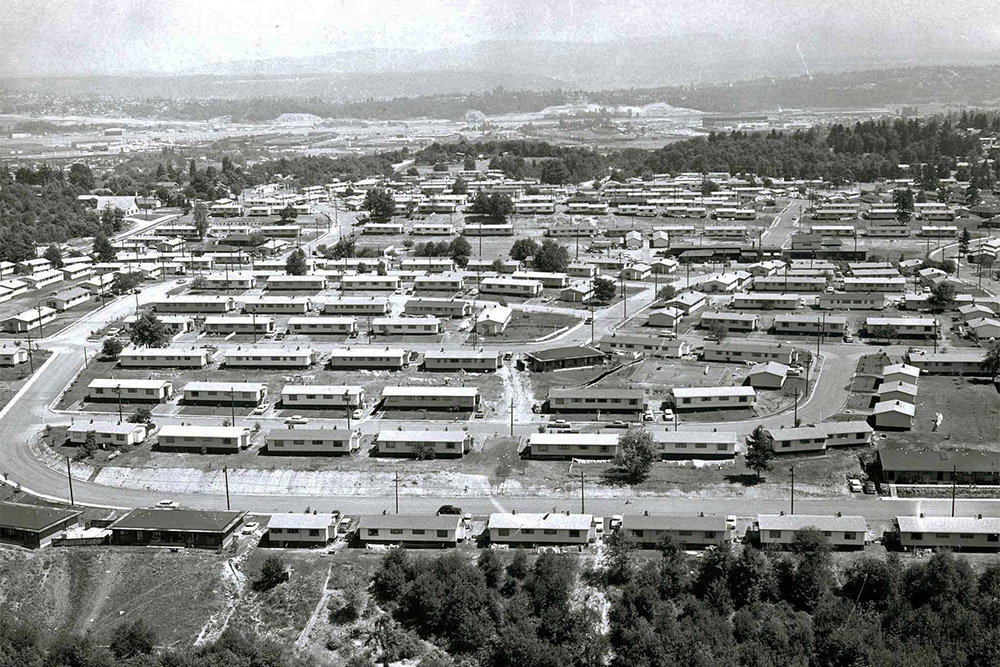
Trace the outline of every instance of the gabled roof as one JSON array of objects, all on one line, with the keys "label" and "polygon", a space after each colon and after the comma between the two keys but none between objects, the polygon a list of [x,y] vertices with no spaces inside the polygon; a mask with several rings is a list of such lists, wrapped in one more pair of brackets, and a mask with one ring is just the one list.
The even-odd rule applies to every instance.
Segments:
[{"label": "gabled roof", "polygon": [[867,524],[863,516],[809,515],[775,515],[759,514],[757,520],[758,526],[762,532],[770,530],[799,530],[811,527],[820,530],[858,532],[863,533],[867,532]]},{"label": "gabled roof", "polygon": [[691,530],[725,532],[726,528],[725,516],[684,515],[625,514],[622,521],[622,528],[636,530]]},{"label": "gabled roof", "polygon": [[916,516],[896,516],[895,520],[901,532],[912,533],[954,533],[977,534],[1000,534],[1000,518],[990,517],[938,517]]},{"label": "gabled roof", "polygon": [[488,522],[488,529],[511,529],[516,530],[529,529],[572,530],[589,531],[593,521],[593,514],[573,514],[553,512],[551,513],[494,513],[490,515]]}]

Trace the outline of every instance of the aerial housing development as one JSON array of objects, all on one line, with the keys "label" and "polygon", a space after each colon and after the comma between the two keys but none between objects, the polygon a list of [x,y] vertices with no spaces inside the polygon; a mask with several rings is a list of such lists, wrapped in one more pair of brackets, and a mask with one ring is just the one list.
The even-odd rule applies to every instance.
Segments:
[{"label": "aerial housing development", "polygon": [[[736,49],[742,56],[703,84],[688,80],[695,47],[664,51],[655,39],[627,57],[588,33],[588,51],[561,41],[523,75],[514,41],[480,52],[459,38],[442,73],[407,47],[418,34],[466,35],[455,6],[432,25],[399,8],[412,32],[364,33],[379,56],[355,54],[222,62],[202,43],[185,74],[50,79],[14,69],[0,99],[0,558],[0,654],[12,665],[438,665],[996,665],[1000,539],[1000,272],[1000,125],[992,68],[924,69],[913,49],[945,26],[897,36],[907,68],[869,73],[813,60],[824,35],[793,42],[791,79],[758,67],[760,43],[698,41],[699,70]],[[288,35],[282,7],[274,7],[253,52],[277,52],[336,24],[345,45],[360,10],[315,5]],[[164,49],[182,34],[204,34],[167,3],[161,18],[177,30],[145,28],[134,49]],[[211,39],[224,41],[260,22],[233,5]],[[649,9],[611,5],[602,11],[624,31]],[[667,64],[680,86],[648,85],[647,59]],[[765,34],[769,66],[781,72],[788,50]],[[984,40],[997,21],[984,15],[959,41]],[[850,63],[866,61],[866,41],[857,25]],[[763,26],[765,14],[733,6],[743,25]],[[528,3],[514,3],[525,30],[538,14]],[[110,44],[92,70],[128,55]],[[590,11],[579,6],[562,18],[573,31]],[[37,58],[76,49],[76,37]],[[897,47],[879,40],[880,59]]]}]

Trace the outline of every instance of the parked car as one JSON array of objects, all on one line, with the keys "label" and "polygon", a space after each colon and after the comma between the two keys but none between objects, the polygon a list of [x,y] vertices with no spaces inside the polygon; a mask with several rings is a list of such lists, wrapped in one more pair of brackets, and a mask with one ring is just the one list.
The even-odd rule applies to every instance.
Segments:
[{"label": "parked car", "polygon": [[626,422],[620,420],[616,420],[605,425],[605,428],[626,429],[630,427],[630,424]]},{"label": "parked car", "polygon": [[243,526],[242,531],[243,534],[248,535],[254,533],[261,525],[257,522],[248,522]]},{"label": "parked car", "polygon": [[663,421],[668,422],[673,422],[675,418],[675,414],[671,408],[663,408]]},{"label": "parked car", "polygon": [[549,422],[545,427],[546,431],[570,432],[573,430],[573,426],[565,420],[561,419]]},{"label": "parked car", "polygon": [[463,514],[462,509],[456,506],[450,505],[443,505],[437,509],[437,515],[457,515],[461,516]]},{"label": "parked car", "polygon": [[353,521],[351,517],[345,516],[340,521],[337,528],[337,532],[343,534],[350,532],[352,525]]},{"label": "parked car", "polygon": [[362,418],[364,413],[362,408],[358,408],[353,411],[352,416],[353,419],[360,419]]},{"label": "parked car", "polygon": [[161,509],[178,509],[179,505],[176,501],[170,500],[161,500],[156,503],[156,508]]},{"label": "parked car", "polygon": [[851,492],[858,493],[862,491],[863,487],[861,481],[855,478],[853,478],[848,480],[848,487]]},{"label": "parked car", "polygon": [[875,483],[869,480],[864,483],[864,494],[877,494],[877,489]]},{"label": "parked car", "polygon": [[303,425],[308,424],[309,420],[304,417],[300,415],[293,415],[290,417],[285,419],[283,423],[290,425]]}]

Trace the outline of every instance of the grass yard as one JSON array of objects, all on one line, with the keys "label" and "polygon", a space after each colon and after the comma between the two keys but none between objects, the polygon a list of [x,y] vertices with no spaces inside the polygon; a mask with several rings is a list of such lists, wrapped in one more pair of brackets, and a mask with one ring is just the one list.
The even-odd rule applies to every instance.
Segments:
[{"label": "grass yard", "polygon": [[[944,376],[924,376],[919,379],[916,412],[911,430],[904,433],[889,433],[887,443],[915,448],[922,447],[988,447],[1000,452],[1000,396],[994,384],[982,378],[967,378]],[[936,432],[933,424],[936,412],[944,415],[941,427]]]},{"label": "grass yard", "polygon": [[[32,364],[27,362],[13,367],[0,367],[0,410],[4,407],[16,394],[32,374]],[[32,362],[36,370],[52,355],[51,351],[43,349],[36,349],[32,348]]]},{"label": "grass yard", "polygon": [[530,312],[515,310],[510,323],[504,333],[498,336],[482,337],[483,340],[491,343],[504,342],[529,342],[552,334],[560,330],[574,326],[581,321],[578,317],[567,314],[544,312]]}]

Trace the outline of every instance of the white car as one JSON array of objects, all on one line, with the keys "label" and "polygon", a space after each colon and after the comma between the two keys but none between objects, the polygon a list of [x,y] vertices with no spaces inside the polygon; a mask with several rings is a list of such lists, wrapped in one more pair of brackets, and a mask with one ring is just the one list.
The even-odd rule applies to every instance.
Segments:
[{"label": "white car", "polygon": [[668,422],[673,422],[675,418],[675,414],[671,408],[663,408],[663,421]]},{"label": "white car", "polygon": [[352,419],[361,419],[363,416],[363,409],[359,408],[353,411],[352,415]]},{"label": "white car", "polygon": [[178,509],[179,505],[176,501],[170,500],[162,500],[156,503],[156,508],[161,509]]},{"label": "white car", "polygon": [[855,493],[859,493],[863,490],[863,486],[860,480],[855,478],[853,478],[848,480],[848,486],[850,491]]},{"label": "white car", "polygon": [[737,522],[738,520],[736,515],[727,515],[725,521],[728,530],[735,533],[737,529]]},{"label": "white car", "polygon": [[309,420],[300,415],[293,415],[290,417],[285,419],[283,423],[291,425],[293,424],[297,425],[301,425],[308,424]]},{"label": "white car", "polygon": [[248,535],[254,533],[260,526],[258,522],[248,522],[243,526],[242,531],[243,534]]}]

